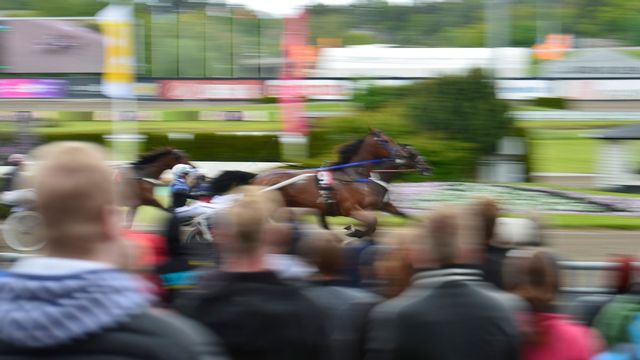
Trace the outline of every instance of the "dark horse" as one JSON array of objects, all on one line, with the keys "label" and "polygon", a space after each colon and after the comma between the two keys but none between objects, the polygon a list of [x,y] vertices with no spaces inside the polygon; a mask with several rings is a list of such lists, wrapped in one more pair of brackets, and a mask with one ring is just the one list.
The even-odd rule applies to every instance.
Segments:
[{"label": "dark horse", "polygon": [[133,221],[137,208],[144,205],[166,210],[164,206],[154,197],[154,187],[162,173],[176,165],[181,163],[186,164],[190,164],[186,155],[182,152],[178,150],[170,148],[162,148],[142,156],[139,160],[128,165],[118,169],[117,178],[119,192],[119,205],[128,207],[127,218],[127,224],[131,225]]},{"label": "dark horse", "polygon": [[[349,235],[359,237],[370,235],[376,230],[377,217],[371,212],[377,210],[400,216],[406,216],[388,200],[388,185],[397,171],[416,170],[426,175],[430,173],[431,169],[424,159],[411,146],[399,144],[378,130],[370,130],[369,134],[363,138],[342,146],[339,150],[340,160],[332,165],[328,171],[314,169],[299,171],[276,171],[258,175],[254,180],[253,184],[276,188],[281,191],[287,206],[296,207],[313,208],[319,210],[321,226],[328,228],[325,216],[345,216],[353,218],[365,224],[366,230],[352,230]],[[331,189],[328,197],[326,191],[320,192],[319,175],[326,179],[328,176]],[[291,180],[299,177],[298,181]]]}]

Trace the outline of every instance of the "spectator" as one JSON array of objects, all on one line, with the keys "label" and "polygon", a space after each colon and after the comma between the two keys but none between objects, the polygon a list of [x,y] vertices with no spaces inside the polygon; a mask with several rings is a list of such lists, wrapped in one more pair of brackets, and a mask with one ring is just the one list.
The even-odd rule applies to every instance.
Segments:
[{"label": "spectator", "polygon": [[623,343],[630,343],[629,327],[635,318],[636,314],[640,313],[640,296],[638,292],[637,283],[633,286],[629,284],[629,274],[632,270],[633,257],[621,257],[617,260],[620,264],[621,268],[617,275],[617,288],[618,294],[611,299],[605,297],[601,297],[601,309],[597,314],[593,322],[593,326],[603,335],[609,346],[613,346]]},{"label": "spectator", "polygon": [[143,280],[120,269],[128,264],[130,246],[119,236],[120,212],[116,205],[111,171],[105,162],[105,151],[96,145],[74,142],[45,144],[34,152],[37,163],[34,184],[37,195],[37,208],[42,217],[48,243],[46,256],[20,259],[0,280],[0,358],[25,359],[109,358],[114,359],[224,359],[219,347],[214,345],[215,336],[202,327],[180,316],[166,312],[158,312],[151,309],[153,298],[145,289],[149,287]]},{"label": "spectator", "polygon": [[387,247],[385,248],[378,246],[377,250],[375,268],[375,273],[380,284],[379,293],[388,298],[392,298],[399,295],[410,286],[412,277],[415,272],[410,257],[410,245],[407,238],[411,238],[411,234],[409,232],[397,234],[399,238],[395,241],[397,245],[393,247]]},{"label": "spectator", "polygon": [[507,252],[516,247],[529,246],[541,246],[541,233],[539,224],[531,219],[523,218],[513,218],[499,217],[499,209],[494,199],[487,198],[478,200],[475,204],[475,214],[479,219],[482,224],[482,239],[486,247],[486,251],[482,268],[485,275],[485,280],[500,289],[504,289],[502,275],[502,268]]},{"label": "spectator", "polygon": [[309,285],[303,289],[304,293],[323,310],[323,314],[330,336],[330,359],[338,360],[345,359],[361,359],[363,355],[363,349],[365,325],[368,313],[373,306],[382,301],[382,298],[365,290],[347,287],[344,286],[344,281],[340,277],[343,264],[343,254],[337,236],[330,231],[322,230],[314,238],[306,240],[301,246],[303,255],[317,268],[318,272],[309,277]]},{"label": "spectator", "polygon": [[6,192],[14,190],[16,180],[22,168],[22,164],[25,160],[26,156],[22,154],[11,154],[7,160],[7,164],[13,167],[3,178],[2,191]]},{"label": "spectator", "polygon": [[508,290],[520,296],[529,303],[533,312],[533,330],[525,341],[522,353],[522,360],[542,360],[546,359],[569,360],[588,360],[600,350],[601,342],[598,335],[589,328],[569,320],[567,316],[555,313],[553,302],[558,292],[560,280],[557,262],[549,253],[542,251],[522,250],[515,250],[510,253],[505,265],[505,285]]},{"label": "spectator", "polygon": [[578,297],[568,306],[567,312],[572,315],[575,319],[588,326],[593,326],[596,316],[603,308],[607,304],[618,295],[626,294],[632,291],[633,285],[632,281],[634,268],[633,263],[637,260],[632,256],[621,255],[613,257],[610,261],[619,264],[619,268],[615,271],[611,272],[612,276],[610,282],[615,290],[614,294],[591,294]]},{"label": "spectator", "polygon": [[474,224],[460,220],[460,213],[452,210],[439,210],[420,228],[412,245],[411,256],[414,268],[423,270],[416,273],[409,288],[399,296],[375,307],[371,313],[366,349],[367,359],[519,359],[519,329],[508,307],[483,285],[482,273],[471,266],[481,263],[483,251],[476,228],[463,229]]},{"label": "spectator", "polygon": [[270,216],[282,202],[278,192],[259,193],[253,188],[245,188],[243,197],[229,209],[213,220],[214,237],[219,245],[222,256],[221,270],[203,275],[199,288],[186,294],[178,301],[177,308],[185,314],[200,321],[219,335],[233,359],[323,359],[328,337],[325,329],[320,309],[303,295],[297,288],[281,281],[275,273],[267,268],[265,258],[265,234],[271,230]]}]

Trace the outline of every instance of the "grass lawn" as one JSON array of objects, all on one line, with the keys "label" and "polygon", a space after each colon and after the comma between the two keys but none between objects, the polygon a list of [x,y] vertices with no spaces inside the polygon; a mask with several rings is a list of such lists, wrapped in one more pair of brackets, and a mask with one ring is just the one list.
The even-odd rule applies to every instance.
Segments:
[{"label": "grass lawn", "polygon": [[[278,121],[245,121],[241,122],[229,121],[140,121],[135,124],[139,132],[156,132],[160,133],[177,132],[237,132],[270,131],[281,131],[281,123]],[[102,134],[111,133],[112,125],[110,121],[65,121],[58,123],[58,126],[52,127],[43,127],[37,129],[38,133],[43,134],[76,133],[93,133]]]},{"label": "grass lawn", "polygon": [[561,139],[559,140],[533,139],[529,141],[530,147],[531,168],[533,172],[549,172],[572,173],[592,173],[596,170],[597,148],[598,142],[593,139]]},{"label": "grass lawn", "polygon": [[640,218],[632,216],[617,216],[582,214],[548,214],[545,217],[553,227],[558,228],[605,228],[623,230],[640,230]]},{"label": "grass lawn", "polygon": [[551,120],[536,121],[522,120],[516,121],[518,126],[528,129],[593,129],[610,127],[633,124],[640,122],[640,118],[638,121],[615,121],[611,120],[603,121],[605,120],[589,121],[573,121]]},{"label": "grass lawn", "polygon": [[[567,128],[539,129],[529,129],[529,140],[532,172],[597,173],[600,149],[600,140],[589,138],[588,135],[598,130],[583,128],[571,129]],[[627,143],[629,153],[636,167],[640,168],[640,140]]]}]

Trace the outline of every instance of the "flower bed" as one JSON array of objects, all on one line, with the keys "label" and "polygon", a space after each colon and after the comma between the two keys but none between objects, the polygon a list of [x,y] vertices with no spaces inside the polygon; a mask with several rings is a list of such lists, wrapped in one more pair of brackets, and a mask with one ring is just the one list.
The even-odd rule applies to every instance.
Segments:
[{"label": "flower bed", "polygon": [[640,214],[640,198],[626,198],[611,196],[585,194],[576,192],[562,191],[536,187],[493,185],[470,183],[445,183],[433,182],[431,183],[415,183],[393,184],[391,192],[391,200],[400,208],[409,212],[414,212],[433,208],[444,203],[463,203],[479,197],[491,197],[499,201],[501,208],[507,212],[535,212],[634,215]]}]

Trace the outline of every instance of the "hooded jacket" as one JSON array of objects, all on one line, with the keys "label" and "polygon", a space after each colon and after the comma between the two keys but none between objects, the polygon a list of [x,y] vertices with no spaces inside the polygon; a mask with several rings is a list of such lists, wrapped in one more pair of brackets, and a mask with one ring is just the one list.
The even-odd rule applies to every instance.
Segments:
[{"label": "hooded jacket", "polygon": [[7,272],[0,277],[0,359],[84,359],[89,358],[112,359],[221,359],[225,358],[213,341],[214,337],[205,329],[175,314],[151,310],[151,304],[154,299],[148,289],[150,285],[139,278],[105,264],[90,261],[56,258],[30,258],[20,260]]}]

